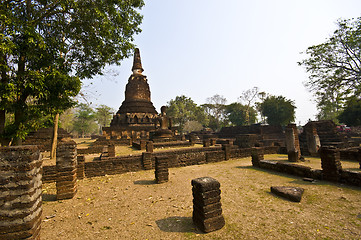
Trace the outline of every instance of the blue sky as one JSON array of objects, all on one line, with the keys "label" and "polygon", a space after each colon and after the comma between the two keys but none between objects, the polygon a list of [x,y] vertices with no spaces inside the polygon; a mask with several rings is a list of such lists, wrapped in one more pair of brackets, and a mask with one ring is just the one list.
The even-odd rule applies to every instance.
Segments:
[{"label": "blue sky", "polygon": [[[307,79],[307,73],[296,63],[307,56],[299,54],[310,46],[322,43],[336,30],[336,21],[340,18],[355,18],[361,16],[361,0],[254,0],[250,1],[236,0],[184,0],[180,1],[168,0],[145,0],[145,5],[141,11],[144,16],[141,33],[135,36],[135,43],[140,49],[142,64],[150,86],[152,101],[158,112],[161,106],[177,96],[184,95],[191,98],[198,104],[204,104],[207,98],[217,94],[221,95],[227,99],[227,104],[237,101],[241,93],[256,86],[262,91],[275,95],[281,95],[294,101],[296,106],[296,123],[305,124],[308,119],[314,119],[317,111],[312,94],[302,85]],[[119,66],[108,66],[105,76],[97,76],[87,82],[94,83],[84,90],[89,92],[88,99],[96,106],[102,104],[112,107],[116,112],[124,99],[125,86],[131,73],[132,58],[128,58]]]}]

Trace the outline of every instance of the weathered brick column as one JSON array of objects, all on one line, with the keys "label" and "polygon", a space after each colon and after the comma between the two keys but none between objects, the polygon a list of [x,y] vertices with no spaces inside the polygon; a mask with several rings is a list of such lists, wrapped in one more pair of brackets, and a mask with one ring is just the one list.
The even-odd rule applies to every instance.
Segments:
[{"label": "weathered brick column", "polygon": [[189,136],[189,140],[191,144],[192,145],[196,144],[196,136],[194,134],[190,134]]},{"label": "weathered brick column", "polygon": [[169,177],[168,166],[168,157],[164,156],[160,156],[155,158],[155,175],[156,181],[158,184],[161,183],[168,182]]},{"label": "weathered brick column", "polygon": [[85,166],[85,156],[83,155],[78,155],[77,158],[77,178],[79,179],[83,179],[85,176],[84,168]]},{"label": "weathered brick column", "polygon": [[223,152],[224,150],[225,156],[225,160],[229,160],[230,159],[231,145],[229,144],[223,144],[222,147]]},{"label": "weathered brick column", "polygon": [[109,145],[108,146],[108,157],[115,157],[115,145],[113,144]]},{"label": "weathered brick column", "polygon": [[146,152],[148,152],[152,153],[154,150],[154,146],[153,141],[148,141],[146,145]]},{"label": "weathered brick column", "polygon": [[358,151],[358,158],[357,158],[360,165],[360,170],[361,168],[361,148],[359,148]]},{"label": "weathered brick column", "polygon": [[300,160],[301,154],[300,147],[299,143],[298,132],[296,125],[297,124],[288,124],[288,125],[285,130],[286,144],[288,156],[288,160],[292,162],[296,162]]},{"label": "weathered brick column", "polygon": [[42,207],[42,158],[39,150],[37,146],[20,146],[16,147],[1,147],[0,150],[0,239],[40,239],[40,234]]},{"label": "weathered brick column", "polygon": [[252,148],[251,156],[252,158],[252,165],[256,167],[259,167],[260,165],[260,161],[263,160],[264,160],[264,152],[262,148]]},{"label": "weathered brick column", "polygon": [[145,139],[141,140],[140,141],[140,150],[145,150],[146,148],[147,140],[143,140]]},{"label": "weathered brick column", "polygon": [[102,152],[100,156],[100,160],[107,160],[109,157],[108,148],[107,144],[106,146],[103,146]]},{"label": "weathered brick column", "polygon": [[210,177],[200,177],[202,178],[192,179],[191,183],[193,187],[192,189],[193,195],[193,217],[192,215],[193,222],[201,231],[205,232],[209,232],[221,229],[225,225],[225,221],[222,212],[221,203],[220,201],[221,197],[220,184],[217,180]]},{"label": "weathered brick column", "polygon": [[315,157],[318,156],[318,151],[321,146],[320,138],[317,133],[317,129],[315,123],[309,123],[309,126],[306,128],[304,130],[306,134],[307,148],[311,155],[311,156]]},{"label": "weathered brick column", "polygon": [[58,142],[57,153],[56,165],[57,173],[56,185],[57,193],[57,199],[59,200],[66,199],[70,199],[74,197],[77,191],[77,171],[76,167],[77,161],[77,156],[76,143],[73,141],[69,141],[65,142]]},{"label": "weathered brick column", "polygon": [[333,147],[321,147],[320,151],[321,163],[323,178],[326,180],[334,181],[338,181],[340,177],[340,172],[342,168],[340,161],[340,154],[339,150]]},{"label": "weathered brick column", "polygon": [[143,167],[145,170],[149,170],[152,169],[152,153],[148,152],[143,152],[142,155]]},{"label": "weathered brick column", "polygon": [[211,143],[211,140],[209,139],[203,139],[203,147],[210,147]]}]

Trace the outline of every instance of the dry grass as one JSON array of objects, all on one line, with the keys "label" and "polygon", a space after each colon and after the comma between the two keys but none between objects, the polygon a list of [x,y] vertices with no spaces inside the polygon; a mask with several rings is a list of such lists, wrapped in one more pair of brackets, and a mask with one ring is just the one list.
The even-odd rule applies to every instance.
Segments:
[{"label": "dry grass", "polygon": [[[78,193],[74,199],[61,201],[51,201],[55,193],[55,184],[44,184],[44,202],[43,209],[45,218],[42,227],[42,239],[227,239],[360,239],[361,233],[361,188],[352,187],[321,181],[314,183],[305,182],[300,178],[288,175],[252,168],[250,158],[243,158],[224,162],[170,169],[170,181],[163,184],[154,184],[154,171],[142,171],[110,176],[98,177],[78,181]],[[226,224],[221,230],[207,234],[203,234],[195,229],[192,223],[192,202],[191,179],[205,176],[210,176],[220,181],[222,193],[222,206]],[[298,203],[291,202],[275,196],[270,193],[270,187],[278,185],[304,187],[305,191],[302,201]],[[267,159],[274,157],[266,155]]]}]

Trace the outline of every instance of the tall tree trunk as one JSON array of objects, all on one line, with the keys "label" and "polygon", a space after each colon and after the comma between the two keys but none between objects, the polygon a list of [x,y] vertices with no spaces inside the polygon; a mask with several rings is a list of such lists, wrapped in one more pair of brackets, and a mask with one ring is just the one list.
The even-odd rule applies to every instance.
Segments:
[{"label": "tall tree trunk", "polygon": [[[4,134],[5,128],[5,127],[6,111],[4,110],[0,110],[0,135]],[[1,135],[0,137],[0,144],[3,145],[5,144],[5,140]]]},{"label": "tall tree trunk", "polygon": [[[22,121],[23,121],[23,111],[19,110],[16,110],[15,113],[15,124],[17,128],[17,132],[18,132]],[[14,138],[12,145],[22,145],[22,138],[17,136],[17,137]]]},{"label": "tall tree trunk", "polygon": [[51,148],[51,153],[50,158],[52,159],[56,158],[56,149],[57,145],[58,131],[59,114],[58,112],[55,116],[54,122],[53,135],[52,143]]}]

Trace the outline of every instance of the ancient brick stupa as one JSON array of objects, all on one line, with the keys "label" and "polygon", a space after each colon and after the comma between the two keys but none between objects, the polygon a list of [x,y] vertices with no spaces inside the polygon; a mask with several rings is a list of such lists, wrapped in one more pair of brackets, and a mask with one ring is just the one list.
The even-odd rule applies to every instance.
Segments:
[{"label": "ancient brick stupa", "polygon": [[140,53],[138,48],[135,48],[134,59],[132,70],[133,74],[129,77],[125,92],[125,99],[116,114],[113,118],[110,124],[110,127],[103,127],[103,135],[108,139],[132,139],[149,138],[149,132],[154,131],[156,126],[157,112],[151,101],[149,84],[148,84],[146,76],[142,74],[143,70],[141,62]]}]

